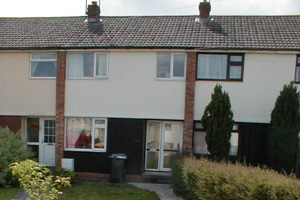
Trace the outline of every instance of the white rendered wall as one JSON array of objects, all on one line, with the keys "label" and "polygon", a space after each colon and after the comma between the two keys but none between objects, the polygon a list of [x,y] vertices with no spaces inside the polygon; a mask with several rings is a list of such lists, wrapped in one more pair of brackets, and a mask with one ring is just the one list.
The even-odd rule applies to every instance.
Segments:
[{"label": "white rendered wall", "polygon": [[211,99],[211,94],[214,88],[217,83],[221,84],[224,90],[228,92],[231,100],[232,109],[234,114],[234,120],[238,122],[248,122],[269,123],[271,111],[273,110],[276,99],[282,89],[284,84],[288,84],[289,82],[294,80],[295,72],[296,55],[280,54],[257,54],[245,53],[244,74],[243,82],[208,81],[196,81],[195,104],[195,110],[194,114],[195,120],[200,120],[203,114],[205,108],[209,103]]},{"label": "white rendered wall", "polygon": [[106,79],[76,80],[67,79],[66,84],[65,115],[70,116],[103,117],[141,118],[162,119],[178,119],[182,120],[184,117],[185,81],[183,80],[156,80],[156,52],[111,52],[108,54],[109,64],[109,77]]},{"label": "white rendered wall", "polygon": [[32,116],[55,116],[55,98],[56,90],[55,92],[56,85],[55,80],[35,79],[30,79],[30,62],[29,53],[0,53],[0,115],[9,115]]}]

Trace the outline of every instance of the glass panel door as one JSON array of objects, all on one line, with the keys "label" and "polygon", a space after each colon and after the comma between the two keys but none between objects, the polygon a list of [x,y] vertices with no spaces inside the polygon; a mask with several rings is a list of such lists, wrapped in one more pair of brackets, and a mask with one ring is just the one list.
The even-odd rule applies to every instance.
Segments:
[{"label": "glass panel door", "polygon": [[39,160],[39,124],[39,118],[27,118],[26,123],[26,135],[27,147],[31,148],[31,149],[33,152],[33,158],[35,158],[38,162]]},{"label": "glass panel door", "polygon": [[182,124],[180,123],[173,123],[175,122],[169,123],[165,122],[163,125],[162,136],[163,146],[162,144],[161,151],[161,170],[168,171],[170,170],[171,166],[170,160],[171,160],[172,155],[173,155],[180,151],[181,147],[182,126]]},{"label": "glass panel door", "polygon": [[146,169],[153,170],[159,170],[159,160],[160,140],[160,122],[149,122],[147,128],[146,147]]},{"label": "glass panel door", "polygon": [[54,166],[55,164],[55,120],[49,119],[41,119],[41,124],[43,125],[42,130],[43,138],[42,145],[39,147],[43,148],[41,149],[40,158],[40,162],[46,165],[47,166]]},{"label": "glass panel door", "polygon": [[159,171],[170,171],[171,166],[170,163],[171,156],[175,154],[181,150],[182,138],[183,128],[183,124],[180,122],[168,122],[150,121],[147,125],[146,149],[146,170]]}]

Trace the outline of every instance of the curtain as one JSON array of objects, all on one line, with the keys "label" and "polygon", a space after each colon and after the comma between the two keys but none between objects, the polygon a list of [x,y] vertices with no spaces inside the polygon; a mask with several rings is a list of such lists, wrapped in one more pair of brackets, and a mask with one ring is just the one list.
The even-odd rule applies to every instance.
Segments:
[{"label": "curtain", "polygon": [[67,134],[66,132],[67,137],[67,141],[66,148],[75,148],[75,144],[78,140],[80,136],[80,134],[84,131],[86,135],[86,136],[91,137],[92,131],[92,119],[88,118],[67,118]]},{"label": "curtain", "polygon": [[68,64],[67,70],[68,68],[67,75],[69,77],[84,77],[84,68],[83,63],[84,65],[83,58],[83,54],[68,54],[67,62]]},{"label": "curtain", "polygon": [[227,56],[228,55],[216,55],[200,54],[198,57],[198,67],[197,76],[198,78],[207,79],[226,79]]},{"label": "curtain", "polygon": [[96,76],[107,76],[107,55],[103,54],[97,54],[96,57]]},{"label": "curtain", "polygon": [[230,66],[230,78],[235,79],[240,79],[241,77],[241,68],[243,67],[239,66]]},{"label": "curtain", "polygon": [[31,62],[31,77],[34,77],[36,69],[37,69],[38,62]]}]

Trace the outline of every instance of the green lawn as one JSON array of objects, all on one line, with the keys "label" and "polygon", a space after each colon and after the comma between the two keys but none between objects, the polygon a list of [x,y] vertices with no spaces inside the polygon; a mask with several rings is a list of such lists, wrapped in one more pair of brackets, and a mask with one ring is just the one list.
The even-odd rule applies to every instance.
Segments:
[{"label": "green lawn", "polygon": [[100,183],[92,182],[94,183],[87,182],[82,183],[73,183],[71,188],[65,188],[62,190],[63,194],[59,199],[68,199],[72,200],[76,199],[81,200],[81,199],[86,200],[121,200],[119,199],[126,200],[159,200],[159,198],[155,192],[150,192],[150,191],[138,188],[129,184],[118,184]]},{"label": "green lawn", "polygon": [[21,188],[0,188],[0,200],[11,200],[16,194],[20,189]]}]

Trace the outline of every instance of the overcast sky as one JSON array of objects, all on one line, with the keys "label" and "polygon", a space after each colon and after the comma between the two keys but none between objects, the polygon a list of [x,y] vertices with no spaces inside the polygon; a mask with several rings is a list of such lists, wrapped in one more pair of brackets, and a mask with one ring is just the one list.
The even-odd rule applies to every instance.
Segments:
[{"label": "overcast sky", "polygon": [[[204,0],[101,0],[101,15],[106,16],[132,16],[163,15],[198,15],[199,13],[198,8],[199,2]],[[0,0],[0,17],[26,17],[49,16],[81,16],[85,15],[85,4],[86,0]],[[211,15],[291,15],[300,14],[300,0],[211,0],[212,8]],[[89,4],[92,0],[87,0]]]}]

